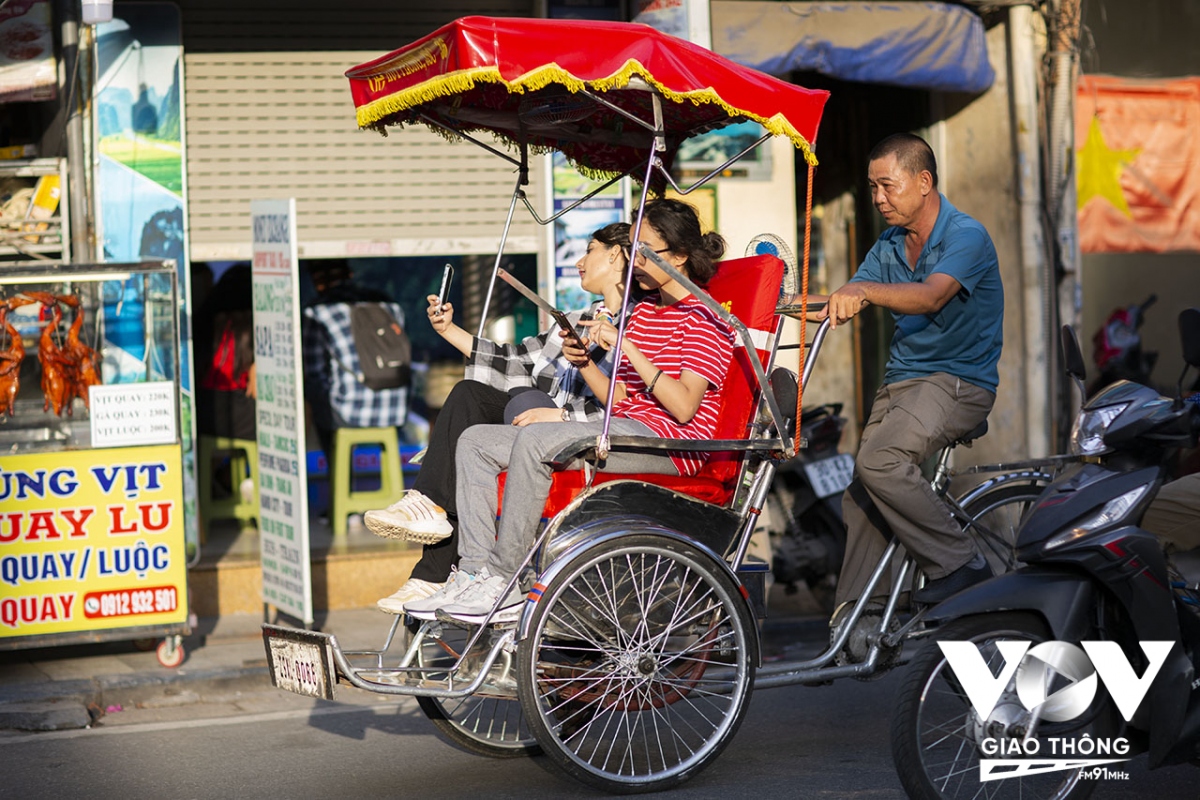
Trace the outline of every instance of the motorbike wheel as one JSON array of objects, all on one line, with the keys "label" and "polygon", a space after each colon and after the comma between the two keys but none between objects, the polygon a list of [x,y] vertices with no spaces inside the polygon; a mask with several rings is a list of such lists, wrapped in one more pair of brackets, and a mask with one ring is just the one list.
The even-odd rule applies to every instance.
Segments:
[{"label": "motorbike wheel", "polygon": [[[468,697],[447,699],[430,697],[417,697],[419,705],[441,734],[455,744],[475,754],[496,758],[509,758],[537,755],[541,752],[527,723],[516,695],[511,659],[504,653],[492,669],[493,675],[478,692]],[[418,654],[418,661],[421,667],[451,667],[473,631],[446,626],[441,638],[426,638]],[[478,642],[475,647],[482,659],[483,652]],[[470,661],[464,665],[470,669]]]},{"label": "motorbike wheel", "polygon": [[[1004,741],[1015,745],[1022,737],[1007,732],[993,736],[993,726],[1015,726],[1025,712],[1011,680],[987,720],[980,718],[935,641],[922,649],[911,661],[899,692],[891,729],[893,760],[907,795],[915,800],[947,800],[953,798],[1018,798],[1022,800],[1077,800],[1090,796],[1097,782],[1084,778],[1082,769],[1015,775],[984,783],[980,779],[980,759],[997,757],[983,754],[981,744],[987,738],[1003,747]],[[1052,633],[1038,616],[1025,613],[996,613],[959,619],[946,625],[937,635],[940,640],[974,642],[994,675],[1005,660],[996,647],[997,640],[1014,639],[1036,643],[1052,639]],[[1053,752],[1047,738],[1089,735],[1094,739],[1114,736],[1120,728],[1111,703],[1106,699],[1096,702],[1076,720],[1056,723],[1042,721],[1036,730],[1040,756],[1046,757]]]},{"label": "motorbike wheel", "polygon": [[732,578],[707,556],[675,539],[653,535],[630,535],[596,544],[577,555],[550,580],[528,621],[528,634],[518,645],[518,684],[521,701],[542,750],[568,775],[605,792],[624,794],[662,790],[678,784],[700,771],[719,755],[740,726],[752,692],[756,658],[754,619]]},{"label": "motorbike wheel", "polygon": [[1013,570],[1018,564],[1016,557],[1016,541],[1020,523],[1025,513],[1036,501],[1048,483],[1041,481],[998,486],[967,502],[963,507],[972,520],[971,531],[980,550],[987,560],[994,574],[999,574]]}]

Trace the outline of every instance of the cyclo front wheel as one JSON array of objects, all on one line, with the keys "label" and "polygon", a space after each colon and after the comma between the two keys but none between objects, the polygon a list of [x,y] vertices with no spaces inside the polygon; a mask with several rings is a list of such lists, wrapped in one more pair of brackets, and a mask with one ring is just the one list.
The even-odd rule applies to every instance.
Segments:
[{"label": "cyclo front wheel", "polygon": [[[1086,768],[1044,770],[1050,760],[1063,758],[1063,747],[1055,742],[1110,739],[1120,730],[1111,701],[1097,700],[1075,719],[1057,723],[1042,719],[1028,738],[1028,713],[1011,678],[986,719],[977,712],[940,647],[932,641],[913,657],[899,691],[891,732],[893,760],[906,794],[915,800],[947,800],[984,797],[1002,800],[1080,800],[1091,795],[1097,783],[1086,776]],[[965,617],[948,624],[938,633],[937,640],[973,643],[992,675],[998,675],[1006,660],[996,643],[1006,640],[1027,641],[1034,645],[1053,639],[1048,628],[1038,615],[1012,612]],[[1006,763],[985,782],[983,759],[996,759]],[[1047,693],[1061,689],[1068,679],[1047,676]],[[1068,759],[1085,759],[1073,745]],[[1030,754],[1036,754],[1037,761],[1027,760]]]},{"label": "cyclo front wheel", "polygon": [[[541,752],[527,724],[516,694],[516,687],[510,658],[503,653],[480,691],[464,698],[441,698],[421,696],[417,700],[422,710],[444,736],[459,746],[476,754],[496,758],[505,758],[535,755]],[[439,637],[426,637],[418,653],[418,664],[423,667],[449,667],[457,660],[472,631],[445,625]],[[473,662],[481,660],[487,648],[477,643],[475,649],[477,655],[469,656],[463,667],[469,672]]]},{"label": "cyclo front wheel", "polygon": [[531,614],[527,636],[518,645],[518,692],[528,721],[544,752],[572,777],[609,793],[650,792],[677,785],[703,769],[724,749],[740,725],[751,695],[757,656],[753,618],[733,579],[700,550],[673,538],[650,534],[632,534],[599,543],[577,555],[553,577]]}]

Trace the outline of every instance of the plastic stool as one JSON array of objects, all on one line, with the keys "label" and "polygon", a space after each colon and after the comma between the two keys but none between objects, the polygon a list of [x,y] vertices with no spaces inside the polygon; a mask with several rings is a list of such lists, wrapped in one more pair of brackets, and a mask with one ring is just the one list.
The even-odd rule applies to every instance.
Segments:
[{"label": "plastic stool", "polygon": [[[258,522],[259,508],[259,465],[256,441],[207,435],[200,435],[199,440],[197,472],[198,476],[198,491],[202,522],[200,534],[202,543],[206,538],[205,525],[215,519],[234,518],[244,522]],[[232,492],[229,498],[215,499],[212,494],[214,466],[213,461],[216,456],[225,454],[229,456]],[[241,483],[248,474],[254,485],[254,495],[251,502],[244,502],[240,489]]]},{"label": "plastic stool", "polygon": [[[398,435],[395,427],[369,428],[343,428],[336,429],[334,439],[334,454],[330,484],[330,520],[334,536],[344,536],[347,532],[347,519],[350,514],[385,507],[399,499],[403,491],[403,483]],[[352,491],[353,464],[352,453],[355,445],[378,444],[382,447],[380,455],[380,488],[376,490]]]}]

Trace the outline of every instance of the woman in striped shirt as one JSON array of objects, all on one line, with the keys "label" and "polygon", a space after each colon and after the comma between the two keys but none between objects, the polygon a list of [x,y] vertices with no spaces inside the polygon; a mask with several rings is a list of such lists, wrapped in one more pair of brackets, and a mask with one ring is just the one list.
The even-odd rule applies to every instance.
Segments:
[{"label": "woman in striped shirt", "polygon": [[[577,439],[598,436],[603,423],[581,421],[552,425],[476,426],[463,433],[457,452],[460,565],[439,593],[404,605],[405,611],[418,619],[433,619],[438,610],[469,623],[483,620],[532,545],[551,483],[551,468],[542,461]],[[651,294],[634,307],[623,339],[609,433],[613,435],[692,439],[712,438],[719,408],[719,391],[733,353],[734,331],[679,283],[642,255],[635,256],[634,280]],[[694,207],[677,200],[661,199],[646,204],[640,244],[644,244],[701,287],[716,273],[716,261],[724,254],[725,242],[717,233],[702,233]],[[603,466],[606,472],[694,475],[706,458],[703,453],[612,451]],[[564,354],[577,366],[595,397],[607,397],[610,378],[590,360],[583,349],[564,346]],[[606,319],[582,323],[589,328],[588,341],[610,351],[616,344],[616,328]],[[493,622],[516,619],[523,597],[516,586],[505,597]],[[497,525],[497,475],[508,470],[502,515]]]}]

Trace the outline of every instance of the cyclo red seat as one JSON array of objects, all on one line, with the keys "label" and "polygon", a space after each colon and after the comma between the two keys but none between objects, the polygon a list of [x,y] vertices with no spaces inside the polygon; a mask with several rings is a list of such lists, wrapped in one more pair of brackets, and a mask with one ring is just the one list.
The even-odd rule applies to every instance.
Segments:
[{"label": "cyclo red seat", "polygon": [[[755,355],[765,371],[770,368],[782,319],[775,312],[784,269],[783,262],[770,254],[722,261],[707,288],[710,295],[748,328],[755,345]],[[593,483],[598,484],[619,480],[637,480],[663,487],[715,505],[726,506],[737,488],[744,452],[713,452],[696,476],[594,472]],[[734,354],[721,391],[721,405],[714,439],[746,439],[751,432],[752,416],[757,412],[760,389],[746,349],[735,344]],[[569,503],[586,485],[586,473],[581,468],[554,472],[549,496],[543,511],[543,519],[550,519]],[[506,473],[500,473],[498,487],[502,504]]]}]

